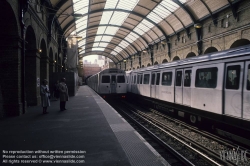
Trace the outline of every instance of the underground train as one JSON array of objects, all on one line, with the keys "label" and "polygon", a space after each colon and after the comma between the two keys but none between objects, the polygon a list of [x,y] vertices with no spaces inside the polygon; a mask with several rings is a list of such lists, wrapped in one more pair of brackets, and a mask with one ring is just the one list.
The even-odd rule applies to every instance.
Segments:
[{"label": "underground train", "polygon": [[110,69],[106,69],[96,74],[89,77],[87,82],[88,86],[94,90],[100,95],[105,98],[108,97],[112,96],[113,97],[120,97],[125,98],[127,92],[126,75],[125,71],[115,68],[108,68]]},{"label": "underground train", "polygon": [[221,122],[249,130],[250,130],[250,49],[250,45],[246,45],[235,49],[231,49],[224,51],[216,52],[204,55],[171,62],[169,63],[161,64],[126,72],[128,93],[131,93],[144,96],[157,101],[168,103],[174,108],[179,108],[176,114],[186,118],[193,123],[208,119]]}]

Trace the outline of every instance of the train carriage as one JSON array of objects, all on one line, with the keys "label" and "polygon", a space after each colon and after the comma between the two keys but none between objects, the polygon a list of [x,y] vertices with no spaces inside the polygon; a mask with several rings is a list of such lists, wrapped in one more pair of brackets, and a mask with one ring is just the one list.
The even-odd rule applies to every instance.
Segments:
[{"label": "train carriage", "polygon": [[127,93],[126,74],[124,71],[116,68],[109,68],[111,69],[106,69],[92,76],[88,79],[88,86],[89,86],[102,96],[118,96],[125,97],[126,93]]},{"label": "train carriage", "polygon": [[[211,53],[209,54],[172,62],[148,67],[135,70],[129,73],[130,80],[128,87],[130,87],[129,92],[151,98],[156,99],[174,104],[176,106],[181,106],[183,111],[178,111],[178,115],[185,117],[189,116],[191,122],[196,123],[198,118],[200,122],[203,118],[221,121],[231,125],[244,127],[249,126],[250,122],[250,45],[239,47],[239,48],[218,52]],[[133,81],[142,79],[142,81]],[[141,87],[136,89],[135,87]]]}]

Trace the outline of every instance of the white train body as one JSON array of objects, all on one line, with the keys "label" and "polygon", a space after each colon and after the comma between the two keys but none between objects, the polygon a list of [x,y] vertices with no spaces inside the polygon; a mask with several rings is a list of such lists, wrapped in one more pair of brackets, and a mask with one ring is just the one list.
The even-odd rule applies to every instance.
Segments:
[{"label": "white train body", "polygon": [[126,94],[127,92],[126,73],[122,70],[114,68],[109,68],[111,69],[106,69],[88,78],[88,86],[95,90],[98,94],[103,95],[111,95]]},{"label": "white train body", "polygon": [[164,64],[156,65],[127,72],[127,77],[128,81],[127,84],[128,92],[145,96],[193,108],[212,113],[244,119],[249,121],[250,117],[250,47],[248,44],[247,46],[225,51],[217,52],[195,57]]}]

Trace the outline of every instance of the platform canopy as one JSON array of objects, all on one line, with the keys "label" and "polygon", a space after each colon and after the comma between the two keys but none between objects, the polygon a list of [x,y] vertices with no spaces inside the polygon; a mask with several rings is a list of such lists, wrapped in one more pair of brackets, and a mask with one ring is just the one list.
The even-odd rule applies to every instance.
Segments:
[{"label": "platform canopy", "polygon": [[150,48],[150,46],[160,42],[165,44],[169,42],[169,37],[175,35],[184,30],[189,36],[191,27],[197,26],[199,29],[201,21],[210,17],[211,17],[215,24],[218,24],[215,18],[215,14],[219,11],[224,9],[230,6],[234,14],[234,4],[241,0],[50,0],[50,2],[57,11],[56,16],[60,25],[63,30],[65,38],[71,35],[81,36],[82,38],[79,42],[79,46],[83,49],[79,52],[84,56],[96,54],[105,56],[113,60],[116,64],[134,55],[138,55],[142,51]]}]

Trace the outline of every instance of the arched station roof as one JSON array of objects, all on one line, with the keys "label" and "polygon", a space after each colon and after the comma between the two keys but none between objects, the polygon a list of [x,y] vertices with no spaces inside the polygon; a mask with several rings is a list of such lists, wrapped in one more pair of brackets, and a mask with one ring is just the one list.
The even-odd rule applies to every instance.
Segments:
[{"label": "arched station roof", "polygon": [[[107,56],[117,64],[125,59],[127,59],[145,49],[148,49],[149,45],[162,41],[166,42],[170,36],[174,35],[183,30],[189,35],[189,28],[209,17],[211,17],[215,25],[216,23],[215,14],[221,10],[230,7],[235,18],[236,16],[234,4],[241,0],[50,0],[50,2],[56,10],[55,16],[64,32],[64,36],[67,37],[73,35],[81,36],[83,40],[79,41],[79,46],[83,48],[80,54],[84,56],[90,55],[96,53],[99,55]],[[197,38],[199,41],[199,33],[196,31]]]}]

